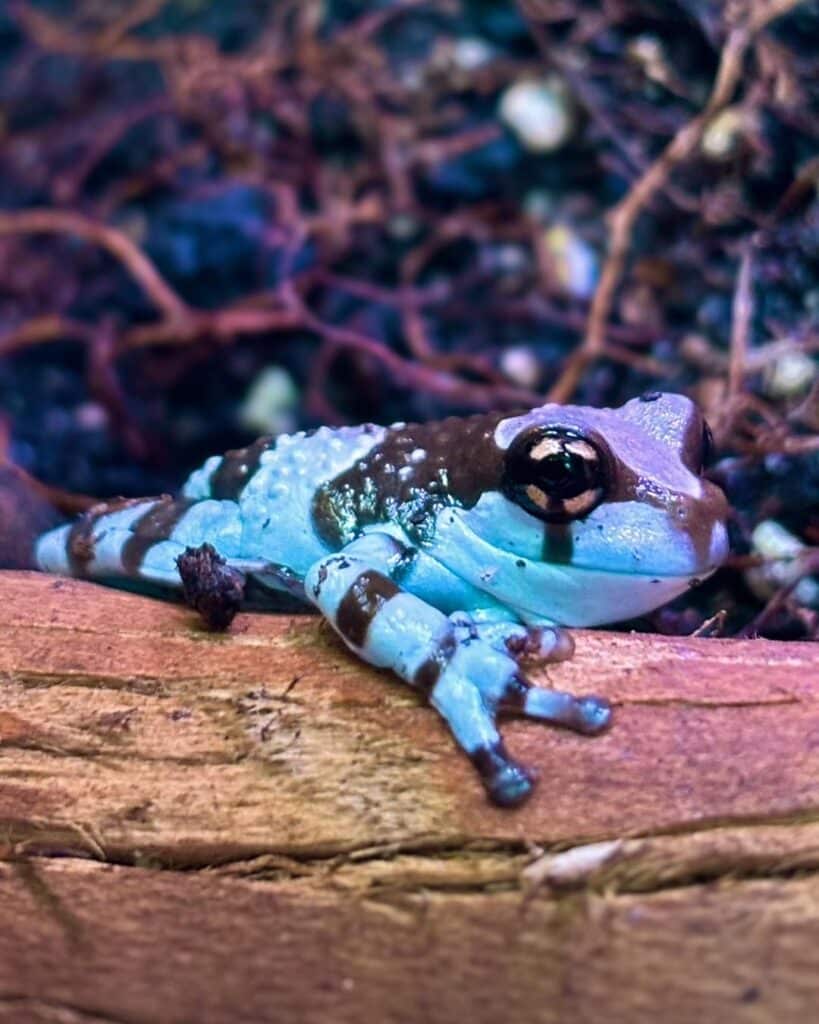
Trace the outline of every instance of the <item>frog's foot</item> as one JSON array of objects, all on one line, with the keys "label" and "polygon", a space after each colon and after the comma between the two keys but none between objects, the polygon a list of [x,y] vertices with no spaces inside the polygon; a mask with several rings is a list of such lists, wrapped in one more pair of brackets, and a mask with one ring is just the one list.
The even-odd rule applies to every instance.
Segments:
[{"label": "frog's foot", "polygon": [[520,627],[506,636],[504,640],[507,651],[515,660],[534,659],[556,662],[570,659],[574,652],[574,640],[567,630],[554,626],[534,626],[532,627]]},{"label": "frog's foot", "polygon": [[570,632],[560,627],[549,624],[526,625],[507,621],[480,621],[464,612],[455,612],[449,617],[460,637],[480,638],[497,650],[507,654],[517,661],[531,659],[559,662],[570,658],[574,652],[574,642]]},{"label": "frog's foot", "polygon": [[535,782],[534,774],[511,758],[497,729],[493,711],[477,686],[458,672],[444,671],[429,694],[430,702],[445,719],[457,741],[470,758],[490,799],[499,806],[512,807],[525,801],[533,790]]},{"label": "frog's foot", "polygon": [[[500,689],[491,681],[482,676],[478,686],[487,699],[499,712],[517,714],[559,724],[578,732],[591,735],[604,730],[611,722],[611,706],[604,698],[593,696],[577,697],[566,692],[540,688],[532,684],[519,669]],[[480,640],[518,662],[530,658],[556,662],[570,658],[574,650],[574,640],[567,630],[548,624],[525,625],[511,622],[477,621],[461,611],[449,617],[461,642]]]},{"label": "frog's foot", "polygon": [[401,545],[392,537],[372,533],[356,539],[339,552],[324,557],[307,571],[304,582],[306,595],[319,608],[347,645],[367,662],[392,670],[425,696],[443,717],[457,742],[473,763],[490,798],[500,806],[514,806],[526,799],[534,787],[534,774],[515,762],[506,752],[495,718],[501,712],[514,712],[565,726],[583,733],[599,732],[608,722],[611,710],[601,698],[578,698],[568,694],[531,687],[504,642],[511,629],[517,635],[527,635],[527,626],[499,622],[490,642],[482,634],[490,624],[467,616],[448,616],[398,585],[401,573]]}]

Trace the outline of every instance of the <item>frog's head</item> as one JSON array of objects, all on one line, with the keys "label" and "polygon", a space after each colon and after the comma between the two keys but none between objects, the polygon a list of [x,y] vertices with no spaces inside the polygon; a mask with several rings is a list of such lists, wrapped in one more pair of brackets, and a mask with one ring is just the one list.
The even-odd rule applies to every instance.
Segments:
[{"label": "frog's head", "polygon": [[711,436],[700,412],[690,400],[677,394],[651,394],[616,409],[548,405],[499,421],[493,438],[502,455],[502,474],[498,490],[487,491],[471,509],[462,511],[449,526],[471,534],[474,558],[468,566],[462,556],[451,557],[458,539],[452,532],[447,545],[451,568],[527,618],[543,617],[565,625],[592,625],[632,617],[659,606],[711,574],[727,554],[727,504],[721,490],[701,476]]}]

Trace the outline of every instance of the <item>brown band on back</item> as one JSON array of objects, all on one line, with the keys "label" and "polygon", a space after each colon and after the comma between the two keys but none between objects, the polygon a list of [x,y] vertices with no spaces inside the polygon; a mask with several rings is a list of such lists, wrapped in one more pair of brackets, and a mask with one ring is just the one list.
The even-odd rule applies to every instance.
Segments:
[{"label": "brown band on back", "polygon": [[138,575],[146,552],[157,543],[168,539],[176,526],[191,506],[196,503],[194,499],[176,499],[166,495],[157,499],[131,528],[132,536],[126,541],[120,558],[124,569],[129,574]]},{"label": "brown band on back", "polygon": [[118,498],[95,505],[82,514],[72,525],[69,531],[66,543],[66,553],[69,570],[72,575],[81,577],[87,574],[89,564],[94,560],[97,535],[96,527],[100,519],[126,508],[145,503],[146,499],[140,498]]},{"label": "brown band on back", "polygon": [[270,437],[261,437],[250,445],[244,448],[229,451],[224,455],[209,481],[210,494],[212,498],[222,500],[237,500],[242,490],[259,467],[262,454],[275,446],[275,440]]}]

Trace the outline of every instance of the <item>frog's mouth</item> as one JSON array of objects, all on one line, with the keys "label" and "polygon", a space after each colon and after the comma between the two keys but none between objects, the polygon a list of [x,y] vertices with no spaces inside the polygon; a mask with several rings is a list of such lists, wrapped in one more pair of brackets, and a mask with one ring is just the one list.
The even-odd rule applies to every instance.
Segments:
[{"label": "frog's mouth", "polygon": [[557,566],[541,563],[532,565],[530,587],[522,595],[502,597],[493,589],[488,592],[513,607],[523,621],[546,618],[560,625],[573,626],[594,626],[617,622],[641,616],[661,606],[702,581],[713,573],[714,567],[697,576],[662,576],[626,573],[572,566]]},{"label": "frog's mouth", "polygon": [[461,516],[449,514],[439,528],[431,553],[454,574],[516,612],[524,621],[545,620],[568,626],[593,626],[638,617],[658,607],[701,582],[715,571],[724,555],[727,542],[722,524],[714,524],[714,540],[705,563],[679,557],[669,573],[650,571],[655,566],[595,564],[602,551],[587,551],[584,562],[527,558],[494,545],[477,534]]}]

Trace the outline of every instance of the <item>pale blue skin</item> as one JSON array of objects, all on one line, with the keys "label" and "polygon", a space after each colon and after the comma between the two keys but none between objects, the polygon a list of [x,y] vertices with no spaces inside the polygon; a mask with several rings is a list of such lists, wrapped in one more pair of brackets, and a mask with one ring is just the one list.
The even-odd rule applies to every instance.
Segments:
[{"label": "pale blue skin", "polygon": [[[401,426],[328,429],[281,438],[264,454],[233,501],[211,498],[211,484],[223,458],[210,458],[186,483],[182,495],[195,503],[181,511],[171,529],[147,548],[137,570],[123,561],[123,552],[141,518],[161,504],[157,499],[96,509],[84,533],[92,551],[80,574],[105,581],[123,577],[178,587],[177,557],[188,547],[209,543],[234,567],[272,589],[293,589],[293,579],[304,599],[318,608],[359,657],[423,688],[479,771],[491,798],[501,805],[518,804],[532,791],[533,777],[506,754],[494,719],[503,710],[562,724],[584,733],[597,733],[610,722],[610,705],[596,697],[582,698],[529,686],[508,643],[554,661],[569,655],[573,646],[560,626],[590,626],[640,615],[668,601],[714,571],[727,554],[726,505],[719,491],[681,461],[700,414],[687,398],[668,394],[615,409],[546,406],[496,422],[493,443],[504,451],[520,433],[536,425],[553,424],[604,440],[622,476],[630,480],[628,499],[606,500],[570,524],[571,555],[557,563],[544,561],[544,523],[495,489],[487,489],[471,507],[443,502],[432,513],[422,536],[411,536],[396,518],[360,526],[352,523],[338,545],[330,544],[315,523],[313,502],[318,488],[357,464]],[[37,561],[45,571],[71,573],[77,566],[68,555],[72,528],[66,525],[40,538]],[[363,578],[383,596],[354,610],[366,618],[364,634],[353,636],[341,606]],[[422,463],[427,453],[417,449],[412,461]]]}]

